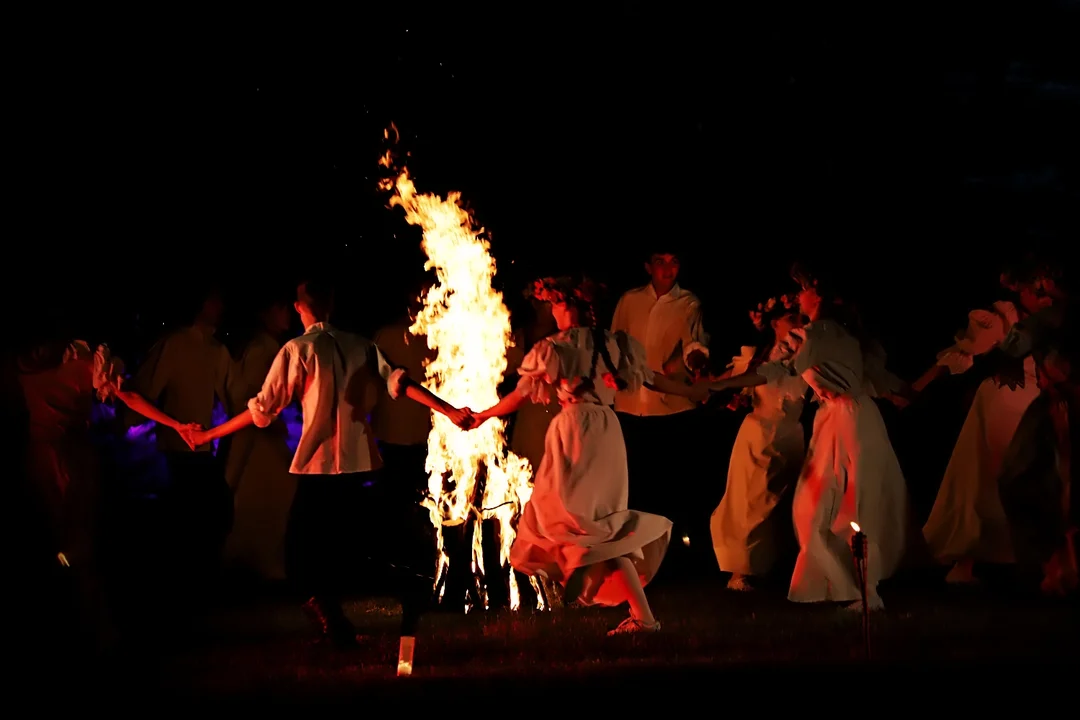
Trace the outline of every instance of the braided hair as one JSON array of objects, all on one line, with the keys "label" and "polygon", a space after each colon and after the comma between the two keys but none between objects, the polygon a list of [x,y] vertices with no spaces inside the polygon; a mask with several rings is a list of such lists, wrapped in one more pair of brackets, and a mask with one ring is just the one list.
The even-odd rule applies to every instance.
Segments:
[{"label": "braided hair", "polygon": [[604,383],[613,389],[625,390],[629,384],[619,376],[618,367],[611,357],[607,344],[606,332],[596,323],[596,304],[606,287],[583,274],[573,276],[549,277],[537,279],[526,291],[525,295],[546,303],[565,304],[576,309],[581,326],[590,329],[593,343],[593,355],[591,364],[590,379],[595,375],[600,359],[606,364],[610,372],[603,374]]}]

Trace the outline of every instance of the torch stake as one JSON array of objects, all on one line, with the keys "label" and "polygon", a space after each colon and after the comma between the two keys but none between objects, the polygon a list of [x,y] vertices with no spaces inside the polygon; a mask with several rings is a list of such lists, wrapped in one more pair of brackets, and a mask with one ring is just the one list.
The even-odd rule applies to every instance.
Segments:
[{"label": "torch stake", "polygon": [[868,603],[867,572],[867,536],[861,530],[856,530],[852,538],[851,547],[855,565],[856,577],[859,584],[862,603],[862,632],[865,658],[868,662],[871,658],[870,623],[870,609]]}]

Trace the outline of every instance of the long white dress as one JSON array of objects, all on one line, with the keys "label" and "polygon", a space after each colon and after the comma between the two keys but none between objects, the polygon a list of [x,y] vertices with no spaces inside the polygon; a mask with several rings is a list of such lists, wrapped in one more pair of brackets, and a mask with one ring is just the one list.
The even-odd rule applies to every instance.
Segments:
[{"label": "long white dress", "polygon": [[[790,514],[775,511],[789,500],[805,457],[805,437],[800,419],[808,386],[801,376],[787,375],[774,382],[752,388],[752,410],[743,420],[734,443],[728,468],[726,488],[722,499],[711,518],[711,533],[714,551],[721,571],[742,575],[761,576],[771,569],[781,548],[782,529],[777,523],[790,524]],[[733,359],[732,368],[737,375],[746,372],[746,354]],[[785,349],[778,342],[766,360],[774,362],[782,359]]]},{"label": "long white dress", "polygon": [[[581,603],[615,606],[626,601],[621,591],[606,581],[612,576],[606,561],[629,556],[645,586],[655,576],[670,542],[672,523],[667,518],[628,509],[628,480],[625,441],[617,418],[612,408],[616,391],[602,379],[609,371],[602,359],[594,362],[593,330],[577,327],[539,341],[527,354],[517,372],[521,377],[516,391],[543,403],[549,387],[555,387],[561,407],[546,432],[544,455],[535,476],[533,492],[521,515],[511,555],[511,565],[523,574],[544,576],[565,586],[574,570],[587,567],[583,589],[578,599]],[[640,344],[625,333],[603,332],[607,348],[620,376],[632,391],[653,379]]]},{"label": "long white dress", "polygon": [[876,598],[877,583],[891,576],[901,561],[905,549],[908,502],[906,484],[881,415],[871,395],[897,384],[876,358],[865,358],[859,342],[834,320],[820,320],[792,331],[783,344],[789,349],[787,359],[760,365],[758,371],[772,384],[784,382],[793,375],[802,376],[820,401],[806,458],[794,495],[793,517],[800,550],[787,598],[795,602],[852,601],[861,598],[851,552],[852,522],[858,523],[868,538],[867,579],[869,597]]},{"label": "long white dress", "polygon": [[[277,418],[269,428],[247,427],[232,436],[226,461],[226,479],[234,495],[234,521],[223,551],[224,562],[227,567],[246,570],[265,580],[281,580],[286,578],[285,557],[285,541],[289,515],[297,483],[296,478],[289,472],[292,456],[287,443],[288,432],[283,419]],[[245,407],[249,399],[257,395],[280,348],[280,343],[268,334],[260,331],[247,345],[241,358],[230,374],[227,389],[232,414]]]},{"label": "long white dress", "polygon": [[[930,515],[922,531],[932,554],[940,562],[949,563],[964,559],[996,563],[1012,563],[1014,556],[1006,516],[999,497],[998,482],[1006,452],[1027,409],[1039,394],[1034,358],[1028,357],[1024,360],[1025,383],[1023,388],[999,387],[994,378],[988,378],[980,384],[952,454]],[[1002,342],[1019,319],[1016,307],[1010,302],[1001,301],[994,304],[991,310],[977,310],[970,313],[968,328],[959,335],[955,344],[939,355],[938,364],[947,368],[954,375],[971,369],[975,357],[988,352]]]}]

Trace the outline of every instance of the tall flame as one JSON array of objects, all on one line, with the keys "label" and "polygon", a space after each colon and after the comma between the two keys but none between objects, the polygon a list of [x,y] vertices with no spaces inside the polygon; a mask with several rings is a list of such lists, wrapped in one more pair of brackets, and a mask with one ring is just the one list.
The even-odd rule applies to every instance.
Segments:
[{"label": "tall flame", "polygon": [[[394,180],[385,180],[382,189],[395,191],[389,203],[404,210],[407,222],[422,227],[422,246],[428,258],[425,270],[435,269],[438,282],[425,293],[422,308],[409,332],[426,336],[429,347],[438,353],[426,369],[425,387],[454,406],[483,409],[498,403],[498,387],[507,368],[506,351],[512,341],[510,316],[500,293],[491,287],[496,267],[482,228],[477,228],[469,212],[460,205],[460,193],[451,193],[445,198],[430,194],[418,194],[406,167]],[[436,584],[442,600],[450,559],[445,551],[442,528],[473,522],[472,571],[474,578],[484,579],[482,520],[497,519],[500,547],[500,563],[505,571],[515,534],[512,524],[531,494],[531,469],[527,460],[507,451],[504,420],[491,420],[473,431],[462,431],[441,414],[434,414],[428,445],[426,469],[429,474],[428,493],[422,502],[436,530],[437,553]],[[520,607],[520,596],[514,572],[509,573],[511,609]],[[483,583],[477,588],[485,609],[489,605],[486,588]],[[534,578],[538,610],[543,608],[542,594]],[[388,168],[393,165],[389,153],[379,163]],[[478,482],[483,474],[483,493],[478,495]]]}]

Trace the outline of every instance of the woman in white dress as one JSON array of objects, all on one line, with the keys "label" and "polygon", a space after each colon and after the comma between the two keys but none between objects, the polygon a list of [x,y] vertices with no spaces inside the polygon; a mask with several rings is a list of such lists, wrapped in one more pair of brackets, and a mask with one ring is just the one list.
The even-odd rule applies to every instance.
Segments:
[{"label": "woman in white dress", "polygon": [[703,401],[708,388],[678,383],[647,368],[643,346],[625,333],[611,333],[595,326],[593,306],[598,287],[587,279],[560,278],[536,281],[534,295],[550,305],[560,332],[535,344],[519,367],[519,386],[494,406],[475,415],[477,423],[512,413],[526,402],[544,402],[549,387],[555,388],[561,408],[547,429],[544,456],[537,471],[532,496],[523,509],[511,555],[511,564],[519,572],[548,578],[564,586],[566,600],[614,607],[629,602],[631,616],[608,634],[656,631],[660,629],[642,589],[655,576],[669,544],[672,526],[667,518],[627,509],[628,483],[625,441],[612,407],[617,390],[646,387]]},{"label": "woman in white dress", "polygon": [[867,535],[867,598],[870,609],[884,608],[876,586],[892,575],[900,563],[905,547],[908,504],[905,481],[874,396],[894,398],[891,393],[901,391],[902,383],[886,372],[878,350],[861,338],[856,323],[839,321],[843,310],[836,294],[809,272],[798,267],[792,274],[803,287],[797,298],[801,312],[810,319],[805,327],[793,329],[782,343],[786,348],[782,359],[765,363],[745,374],[710,384],[717,391],[789,382],[792,377],[801,376],[813,390],[820,403],[806,457],[793,498],[793,518],[800,549],[787,599],[797,602],[850,601],[852,610],[862,607],[850,544],[856,522]]},{"label": "woman in white dress", "polygon": [[[234,521],[223,552],[225,566],[232,569],[245,570],[264,581],[285,580],[285,539],[289,515],[296,488],[296,478],[289,471],[293,456],[287,444],[288,433],[284,420],[279,416],[266,431],[255,427],[245,428],[229,439],[225,472],[227,481],[234,495]],[[288,331],[291,321],[291,305],[283,301],[273,301],[260,313],[258,330],[247,344],[229,379],[227,389],[231,414],[246,406],[248,399],[257,395],[281,346],[279,339]]]},{"label": "woman in white dress", "polygon": [[[751,590],[746,577],[760,577],[768,573],[785,546],[784,539],[790,536],[790,499],[805,456],[805,435],[800,419],[808,386],[800,375],[788,375],[775,382],[744,389],[743,396],[748,398],[752,409],[742,422],[732,450],[723,498],[711,517],[711,533],[714,551],[721,571],[731,573],[727,588],[739,591]],[[741,374],[766,362],[776,362],[782,359],[786,348],[782,343],[791,330],[802,326],[801,317],[792,297],[782,296],[761,304],[750,316],[759,331],[770,333],[767,340],[755,355],[744,354],[733,359],[730,369],[720,379]]]},{"label": "woman in white dress", "polygon": [[[976,562],[1010,564],[1015,561],[1007,520],[999,498],[998,479],[1006,452],[1027,409],[1039,394],[1034,358],[1028,357],[1024,359],[1024,383],[1013,387],[1001,385],[994,377],[986,378],[979,386],[955,446],[923,533],[932,555],[940,563],[953,565],[945,580],[951,583],[970,583],[975,580],[973,569]],[[961,374],[972,368],[976,358],[996,348],[1019,321],[1049,304],[1051,298],[1037,289],[1035,276],[1026,274],[1003,274],[1002,284],[1013,291],[1014,299],[996,302],[989,310],[975,310],[970,313],[968,327],[959,335],[953,345],[938,355],[937,363],[912,385],[913,392],[921,392],[934,380],[946,374]]]}]

